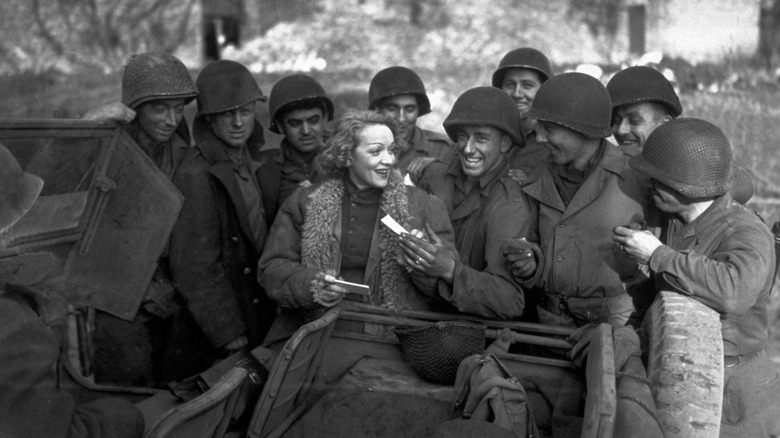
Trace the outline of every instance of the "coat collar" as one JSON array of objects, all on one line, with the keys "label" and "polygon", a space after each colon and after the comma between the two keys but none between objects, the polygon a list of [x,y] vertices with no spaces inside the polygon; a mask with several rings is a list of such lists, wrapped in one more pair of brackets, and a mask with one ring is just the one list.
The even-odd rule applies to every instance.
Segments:
[{"label": "coat collar", "polygon": [[[683,239],[688,239],[697,235],[697,229],[702,230],[709,229],[714,223],[723,219],[723,211],[727,210],[736,204],[728,193],[717,197],[712,204],[700,215],[690,223],[682,225],[681,235]],[[677,218],[675,219],[681,224],[683,223]]]},{"label": "coat collar", "polygon": [[540,166],[532,173],[524,184],[523,191],[529,196],[546,205],[563,213],[564,217],[569,216],[584,208],[600,195],[604,186],[611,175],[616,175],[621,178],[626,165],[627,156],[616,147],[602,139],[599,148],[604,148],[601,159],[582,184],[569,205],[565,206],[556,188],[552,175],[555,164],[549,161]]},{"label": "coat collar", "polygon": [[[341,255],[332,252],[330,239],[333,235],[339,242],[341,200],[345,192],[344,180],[340,178],[334,178],[326,181],[308,195],[309,199],[301,232],[301,264],[318,272],[325,272],[336,276]],[[406,309],[410,307],[404,294],[411,281],[409,275],[397,259],[399,241],[391,230],[377,222],[374,229],[366,272],[366,279],[377,270],[378,265],[381,302],[383,306],[392,309]],[[378,219],[385,214],[389,214],[405,227],[409,228],[408,196],[399,172],[393,170],[388,184],[381,197]]]},{"label": "coat collar", "polygon": [[[466,199],[457,206],[453,205],[450,214],[451,221],[456,221],[467,217],[480,208],[482,198],[489,197],[503,176],[507,174],[508,168],[508,161],[503,157],[504,162],[499,168],[488,174],[480,177],[478,181],[479,189],[479,196],[475,197],[469,193]],[[463,172],[459,158],[456,156],[450,163],[447,173],[453,177],[456,186],[461,186],[465,182],[467,177]],[[456,187],[455,190],[460,190]]]},{"label": "coat collar", "polygon": [[[236,212],[242,230],[246,236],[250,237],[254,235],[248,220],[248,210],[239,186],[237,182],[232,163],[227,153],[225,143],[214,134],[207,122],[202,117],[194,122],[193,132],[197,147],[205,160],[210,165],[209,171],[224,187]],[[249,138],[247,148],[249,156],[252,160],[263,159],[259,149],[264,145],[263,128],[255,119],[255,128]],[[263,208],[267,211],[274,206],[265,206],[266,199],[260,194],[264,202]]]}]

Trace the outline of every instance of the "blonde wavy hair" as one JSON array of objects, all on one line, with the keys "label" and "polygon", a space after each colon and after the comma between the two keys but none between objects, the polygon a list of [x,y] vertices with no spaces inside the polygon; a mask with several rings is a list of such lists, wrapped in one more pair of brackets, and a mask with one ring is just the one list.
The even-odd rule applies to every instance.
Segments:
[{"label": "blonde wavy hair", "polygon": [[349,166],[349,155],[359,142],[358,135],[369,125],[383,125],[389,128],[394,138],[394,143],[399,151],[405,151],[408,147],[406,143],[399,135],[398,126],[395,120],[381,112],[370,110],[352,110],[343,115],[337,122],[334,134],[328,141],[322,155],[321,165],[325,174],[331,177],[341,177]]}]

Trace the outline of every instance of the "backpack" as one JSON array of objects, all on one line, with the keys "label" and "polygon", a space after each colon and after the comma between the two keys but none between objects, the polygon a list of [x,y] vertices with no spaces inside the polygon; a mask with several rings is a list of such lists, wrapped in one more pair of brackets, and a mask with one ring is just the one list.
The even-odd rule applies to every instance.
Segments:
[{"label": "backpack", "polygon": [[532,410],[528,402],[525,390],[518,379],[512,375],[503,363],[494,354],[471,355],[461,362],[457,372],[455,384],[456,394],[453,406],[453,419],[460,418],[486,421],[497,425],[513,433],[519,437],[539,437],[538,432],[533,416]]}]

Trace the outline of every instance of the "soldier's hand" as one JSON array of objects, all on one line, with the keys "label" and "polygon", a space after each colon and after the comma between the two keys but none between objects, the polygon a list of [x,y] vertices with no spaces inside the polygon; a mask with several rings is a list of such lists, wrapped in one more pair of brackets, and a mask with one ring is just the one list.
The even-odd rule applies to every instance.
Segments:
[{"label": "soldier's hand", "polygon": [[524,238],[518,239],[502,239],[501,248],[507,267],[513,276],[519,280],[524,280],[533,275],[536,271],[538,264],[536,257],[532,248],[532,244]]},{"label": "soldier's hand", "polygon": [[581,367],[586,359],[588,352],[588,347],[590,346],[592,334],[597,326],[597,324],[590,323],[578,328],[567,337],[567,339],[573,346],[572,350],[568,353],[569,357],[576,366]]},{"label": "soldier's hand", "polygon": [[519,169],[509,169],[507,173],[508,176],[512,179],[521,184],[528,179],[527,175],[523,170]]},{"label": "soldier's hand", "polygon": [[136,116],[136,112],[132,109],[120,102],[113,102],[98,107],[91,110],[81,117],[82,120],[103,121],[101,122],[110,121],[123,124],[130,123]]},{"label": "soldier's hand", "polygon": [[247,346],[249,341],[245,335],[241,335],[223,346],[223,349],[229,354],[233,353]]},{"label": "soldier's hand", "polygon": [[407,172],[410,176],[413,181],[419,181],[425,168],[432,162],[435,160],[435,157],[416,157],[407,168]]},{"label": "soldier's hand", "polygon": [[650,258],[655,250],[662,244],[658,238],[649,231],[645,230],[635,230],[628,227],[618,226],[613,229],[613,235],[612,240],[635,261],[641,264],[649,264]]}]

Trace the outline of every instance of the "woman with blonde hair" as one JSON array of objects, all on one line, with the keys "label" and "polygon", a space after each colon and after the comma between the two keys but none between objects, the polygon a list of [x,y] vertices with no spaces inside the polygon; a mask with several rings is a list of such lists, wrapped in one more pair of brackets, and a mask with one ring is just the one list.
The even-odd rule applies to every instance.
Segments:
[{"label": "woman with blonde hair", "polygon": [[[340,119],[322,157],[321,164],[326,177],[321,183],[299,189],[284,203],[275,220],[259,264],[258,279],[269,295],[284,309],[266,340],[266,345],[280,335],[287,335],[306,319],[307,311],[331,307],[346,298],[370,303],[391,309],[429,309],[444,301],[438,296],[436,277],[423,274],[415,266],[415,261],[404,257],[399,249],[398,236],[380,220],[388,214],[413,235],[426,236],[426,228],[437,235],[441,250],[454,251],[453,233],[446,209],[440,200],[416,188],[404,185],[400,174],[396,168],[397,152],[403,145],[394,120],[375,111],[349,112]],[[334,282],[337,278],[370,286],[370,293],[366,296],[351,294]]]}]

